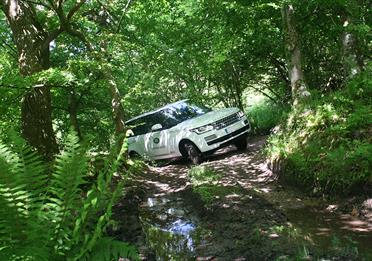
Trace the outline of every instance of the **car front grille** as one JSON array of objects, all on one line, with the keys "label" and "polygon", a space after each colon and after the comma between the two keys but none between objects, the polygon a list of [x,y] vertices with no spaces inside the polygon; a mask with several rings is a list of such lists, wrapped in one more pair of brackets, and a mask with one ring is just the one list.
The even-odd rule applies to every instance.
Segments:
[{"label": "car front grille", "polygon": [[233,114],[228,116],[213,123],[214,127],[214,128],[218,130],[226,127],[235,123],[239,121],[240,119],[237,112]]},{"label": "car front grille", "polygon": [[213,140],[208,142],[207,143],[208,146],[218,143],[223,142],[235,136],[241,135],[243,132],[250,129],[250,126],[248,125],[245,126],[233,132],[226,135]]}]

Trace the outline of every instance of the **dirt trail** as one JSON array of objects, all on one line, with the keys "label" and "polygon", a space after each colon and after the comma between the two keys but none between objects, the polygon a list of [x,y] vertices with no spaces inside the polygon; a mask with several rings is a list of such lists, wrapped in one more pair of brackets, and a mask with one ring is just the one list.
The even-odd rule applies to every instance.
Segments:
[{"label": "dirt trail", "polygon": [[[356,240],[363,242],[358,250],[369,249],[371,243],[372,220],[354,215],[350,211],[347,204],[330,203],[306,197],[295,191],[284,189],[277,180],[276,176],[267,168],[266,161],[261,151],[266,141],[266,137],[257,137],[250,140],[247,150],[239,153],[233,146],[224,148],[206,159],[202,165],[214,170],[222,178],[214,185],[226,188],[227,192],[212,203],[205,209],[198,200],[190,199],[188,204],[194,204],[191,219],[197,220],[198,234],[197,239],[193,241],[193,253],[198,260],[273,260],[290,257],[299,256],[299,246],[306,244],[309,249],[308,257],[319,255],[318,248],[322,251],[326,250],[330,256],[340,255],[331,251],[331,239],[334,235],[335,230],[338,230],[337,236],[356,236]],[[183,162],[175,162],[166,166],[160,167],[151,167],[136,178],[136,182],[142,189],[142,201],[138,200],[137,212],[140,212],[149,207],[147,200],[169,202],[172,195],[182,195],[188,199],[192,190],[187,174],[190,166]],[[183,207],[165,204],[156,208],[158,217],[171,209],[176,210]],[[140,230],[141,225],[130,226],[131,232]],[[353,260],[353,253],[347,252],[344,257]],[[175,260],[195,260],[195,259],[175,257]],[[142,237],[136,245],[141,245],[146,240]],[[155,260],[148,255],[142,259],[149,260]],[[157,260],[167,260],[167,258],[158,258]],[[174,220],[166,216],[165,220]]]},{"label": "dirt trail", "polygon": [[[200,165],[207,166],[223,176],[220,182],[221,185],[228,186],[238,185],[245,189],[251,189],[253,188],[267,192],[274,188],[269,184],[276,180],[271,171],[267,168],[265,158],[261,155],[261,150],[266,141],[266,136],[261,136],[250,140],[247,151],[242,152],[238,152],[234,146],[227,147],[218,151],[214,154],[206,158],[205,162]],[[191,168],[186,162],[178,161],[163,167],[150,167],[143,181],[154,193],[160,195],[163,193],[168,193],[177,192],[183,189],[188,185],[187,171]]]},{"label": "dirt trail", "polygon": [[[286,249],[282,247],[278,250],[270,243],[264,242],[268,238],[276,239],[277,235],[269,229],[285,225],[287,221],[284,214],[258,193],[272,191],[275,178],[273,174],[267,169],[265,161],[260,151],[265,142],[265,136],[250,141],[248,149],[243,152],[238,152],[234,146],[224,148],[206,159],[202,166],[206,166],[222,176],[216,186],[230,188],[223,197],[218,198],[214,203],[209,205],[207,210],[200,208],[200,204],[193,200],[194,210],[198,216],[198,227],[203,227],[199,240],[200,242],[195,244],[193,251],[200,260],[246,260],[247,256],[254,260],[268,260],[278,256],[279,251],[282,255],[291,252],[290,248]],[[183,193],[190,197],[188,192],[191,188],[187,174],[190,166],[183,162],[175,162],[163,167],[150,167],[139,182],[146,187],[146,195],[153,199],[164,197],[176,193]]]}]

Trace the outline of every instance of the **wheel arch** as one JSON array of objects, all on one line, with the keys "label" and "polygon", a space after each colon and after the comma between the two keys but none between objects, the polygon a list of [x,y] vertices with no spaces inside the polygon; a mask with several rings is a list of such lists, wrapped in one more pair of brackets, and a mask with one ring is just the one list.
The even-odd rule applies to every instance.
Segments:
[{"label": "wheel arch", "polygon": [[180,152],[183,157],[187,157],[187,153],[184,146],[185,144],[190,143],[194,145],[199,151],[200,152],[201,152],[198,146],[192,141],[188,139],[184,139],[186,138],[179,140],[178,148]]},{"label": "wheel arch", "polygon": [[133,150],[131,150],[128,152],[128,156],[131,158],[132,157],[140,156],[140,155],[137,151]]}]

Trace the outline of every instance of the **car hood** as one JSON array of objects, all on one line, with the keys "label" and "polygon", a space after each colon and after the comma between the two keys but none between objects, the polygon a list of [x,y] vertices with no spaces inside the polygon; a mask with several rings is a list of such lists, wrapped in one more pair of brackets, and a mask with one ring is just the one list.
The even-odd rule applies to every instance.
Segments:
[{"label": "car hood", "polygon": [[183,122],[178,126],[182,128],[186,128],[190,129],[199,127],[205,125],[210,124],[226,117],[235,113],[239,112],[239,109],[234,107],[235,108],[227,108],[215,110],[209,112],[205,114],[188,120]]}]

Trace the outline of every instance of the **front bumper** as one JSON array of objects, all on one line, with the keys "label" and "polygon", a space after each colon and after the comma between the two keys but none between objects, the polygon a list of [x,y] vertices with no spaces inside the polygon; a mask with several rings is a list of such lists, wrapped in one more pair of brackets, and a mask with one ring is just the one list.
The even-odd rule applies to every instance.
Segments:
[{"label": "front bumper", "polygon": [[230,140],[239,136],[244,133],[250,132],[249,131],[250,129],[250,125],[249,124],[239,129],[234,131],[231,133],[227,134],[224,136],[218,138],[211,141],[207,142],[207,145],[210,146],[217,143],[223,143],[226,141]]},{"label": "front bumper", "polygon": [[233,124],[219,130],[205,134],[198,137],[199,138],[197,144],[201,152],[207,152],[214,151],[233,142],[240,137],[248,133],[251,129],[250,125],[247,119],[245,117],[237,122]]}]

